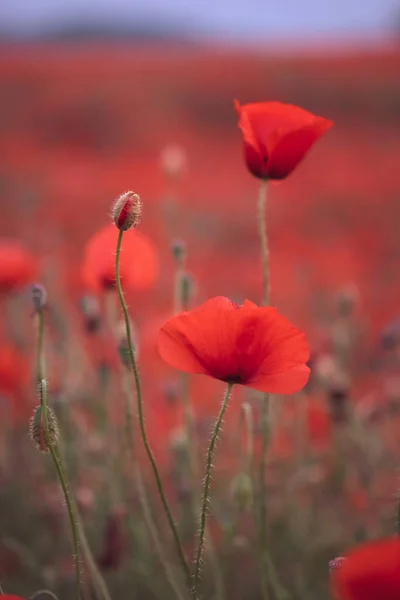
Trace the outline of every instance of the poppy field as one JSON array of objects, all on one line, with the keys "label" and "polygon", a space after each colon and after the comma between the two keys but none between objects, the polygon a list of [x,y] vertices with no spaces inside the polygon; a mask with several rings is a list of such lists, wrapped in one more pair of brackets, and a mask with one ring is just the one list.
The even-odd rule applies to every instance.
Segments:
[{"label": "poppy field", "polygon": [[61,44],[2,46],[0,67],[0,594],[7,600],[51,597],[60,600],[398,600],[400,596],[400,169],[400,54],[397,47],[261,52],[151,45]]}]

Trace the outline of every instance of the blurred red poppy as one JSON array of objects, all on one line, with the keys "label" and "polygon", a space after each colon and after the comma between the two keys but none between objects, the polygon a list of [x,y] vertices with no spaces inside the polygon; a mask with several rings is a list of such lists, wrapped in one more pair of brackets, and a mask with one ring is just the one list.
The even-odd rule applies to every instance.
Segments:
[{"label": "blurred red poppy", "polygon": [[235,304],[225,297],[214,297],[193,310],[179,314],[168,321],[159,331],[158,344],[161,357],[172,366],[184,372],[205,374],[222,381],[240,384],[265,392],[288,394],[300,390],[308,380],[309,370],[305,364],[309,357],[309,348],[304,334],[271,307],[259,307],[248,300],[241,306]]},{"label": "blurred red poppy", "polygon": [[0,241],[0,292],[11,292],[22,288],[32,282],[35,277],[37,266],[34,259],[18,240],[9,240],[5,239]]},{"label": "blurred red poppy", "polygon": [[341,600],[398,600],[400,596],[400,541],[397,537],[367,543],[355,549],[347,556],[347,560],[339,569],[332,572],[332,585],[337,598]]},{"label": "blurred red poppy", "polygon": [[255,176],[262,179],[283,179],[291,173],[316,141],[333,125],[332,121],[317,116],[297,106],[276,102],[254,103],[246,104],[242,106],[235,99],[234,104],[239,116],[239,127],[243,134],[245,158],[249,171]]},{"label": "blurred red poppy", "polygon": [[6,594],[2,594],[1,596],[1,600],[25,600],[19,596],[15,595]]},{"label": "blurred red poppy", "polygon": [[[129,288],[139,290],[147,289],[153,284],[158,274],[158,258],[155,246],[150,239],[135,230],[131,230],[125,234],[122,246],[120,262],[120,269],[121,279],[125,289]],[[97,291],[111,289],[115,287],[115,256],[116,246],[119,230],[111,223],[98,231],[89,239],[84,251],[83,266],[83,275],[86,285],[91,289]]]}]

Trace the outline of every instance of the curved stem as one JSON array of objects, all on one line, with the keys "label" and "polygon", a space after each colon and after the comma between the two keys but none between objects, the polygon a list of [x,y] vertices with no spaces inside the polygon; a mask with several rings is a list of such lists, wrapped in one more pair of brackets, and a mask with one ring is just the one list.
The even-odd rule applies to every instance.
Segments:
[{"label": "curved stem", "polygon": [[230,396],[233,384],[229,383],[227,387],[218,417],[214,427],[207,455],[206,467],[200,519],[200,524],[199,541],[196,556],[194,580],[194,593],[196,598],[198,598],[198,590],[200,578],[201,565],[204,543],[207,509],[210,491],[212,462],[214,450],[224,415]]},{"label": "curved stem", "polygon": [[125,386],[125,405],[126,427],[126,435],[128,451],[129,453],[139,500],[142,510],[144,518],[157,554],[168,582],[173,590],[176,600],[184,600],[179,586],[175,578],[170,565],[164,555],[160,537],[158,533],[157,527],[154,521],[148,500],[146,495],[146,491],[141,471],[135,457],[134,446],[134,431],[133,414],[128,386]]},{"label": "curved stem", "polygon": [[189,567],[186,561],[182,546],[179,537],[168,503],[163,487],[161,479],[155,459],[147,438],[144,420],[140,381],[133,349],[128,311],[124,298],[121,286],[119,267],[119,263],[123,231],[119,230],[116,252],[116,285],[119,298],[123,312],[127,337],[129,357],[133,372],[137,395],[137,400],[139,423],[141,435],[145,450],[151,465],[156,482],[157,489],[172,533],[179,558],[187,580],[188,585],[191,587],[191,575]]},{"label": "curved stem", "polygon": [[48,596],[54,600],[59,600],[57,596],[52,592],[49,590],[39,590],[33,594],[30,598],[29,600],[35,600],[40,596]]},{"label": "curved stem", "polygon": [[40,391],[40,396],[42,409],[46,442],[49,448],[50,453],[53,460],[62,489],[67,508],[71,527],[75,560],[76,590],[76,596],[77,600],[81,600],[80,562],[79,543],[77,524],[73,502],[68,489],[66,479],[56,447],[53,446],[49,432],[47,398],[47,384],[44,378],[41,382]]},{"label": "curved stem", "polygon": [[258,225],[261,248],[262,276],[262,282],[263,296],[262,305],[269,305],[269,257],[268,240],[266,228],[266,200],[267,180],[262,180],[259,192],[258,205]]}]

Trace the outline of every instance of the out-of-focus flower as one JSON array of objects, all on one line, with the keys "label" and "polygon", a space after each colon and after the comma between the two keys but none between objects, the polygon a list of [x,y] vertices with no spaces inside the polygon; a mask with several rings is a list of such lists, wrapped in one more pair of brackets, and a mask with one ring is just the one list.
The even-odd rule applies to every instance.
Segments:
[{"label": "out-of-focus flower", "polygon": [[400,540],[396,538],[390,538],[366,543],[356,548],[347,556],[347,560],[342,564],[341,568],[332,573],[332,586],[337,598],[341,600],[398,600],[400,596]]},{"label": "out-of-focus flower", "polygon": [[37,271],[37,265],[35,260],[18,240],[0,240],[0,292],[12,292],[20,289],[31,283],[35,276]]},{"label": "out-of-focus flower", "polygon": [[187,157],[183,148],[176,144],[172,144],[165,147],[161,153],[160,160],[162,169],[166,177],[173,179],[177,179],[182,176],[187,167]]},{"label": "out-of-focus flower", "polygon": [[304,334],[273,308],[267,307],[259,307],[248,300],[241,306],[235,304],[225,297],[214,297],[193,310],[182,313],[171,319],[161,328],[158,339],[158,346],[161,357],[172,366],[184,372],[205,374],[222,381],[244,385],[261,391],[285,394],[296,392],[304,386],[309,376],[309,370],[305,363],[309,357],[309,348]]},{"label": "out-of-focus flower", "polygon": [[332,121],[317,116],[297,106],[275,102],[252,103],[241,106],[235,99],[234,104],[239,116],[239,126],[243,135],[245,158],[248,169],[255,176],[262,179],[280,180],[286,178],[296,167],[317,140],[333,125]]},{"label": "out-of-focus flower", "polygon": [[[155,246],[150,239],[135,230],[131,230],[125,237],[120,257],[120,272],[122,284],[125,289],[143,290],[152,286],[158,274],[158,258]],[[111,224],[102,228],[90,238],[84,250],[83,265],[83,277],[87,286],[94,291],[106,290],[115,288],[115,252],[118,234],[118,228]]]}]

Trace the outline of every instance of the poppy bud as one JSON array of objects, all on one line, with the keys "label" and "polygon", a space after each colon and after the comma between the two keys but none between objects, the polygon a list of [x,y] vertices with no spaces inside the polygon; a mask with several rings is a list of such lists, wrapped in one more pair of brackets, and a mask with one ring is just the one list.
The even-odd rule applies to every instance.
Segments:
[{"label": "poppy bud", "polygon": [[345,557],[341,557],[341,556],[329,561],[329,568],[330,572],[340,569],[345,563],[347,560],[347,558]]},{"label": "poppy bud", "polygon": [[165,401],[167,405],[174,405],[177,401],[179,399],[179,395],[180,393],[178,384],[175,382],[167,382],[164,387],[163,390],[163,394]]},{"label": "poppy bud", "polygon": [[247,473],[241,472],[234,478],[231,484],[231,492],[233,500],[239,510],[244,511],[250,509],[253,501],[253,485],[251,477]]},{"label": "poppy bud", "polygon": [[171,244],[171,250],[173,257],[177,263],[182,263],[182,262],[186,255],[186,247],[185,243],[181,240],[174,240]]},{"label": "poppy bud", "polygon": [[46,304],[47,300],[47,293],[46,289],[43,285],[39,284],[33,284],[31,287],[31,294],[32,302],[34,307],[35,313],[40,313],[44,308]]},{"label": "poppy bud", "polygon": [[112,212],[113,221],[119,230],[126,231],[132,227],[136,227],[139,223],[141,218],[141,201],[139,196],[131,191],[128,191],[121,195],[115,202]]},{"label": "poppy bud", "polygon": [[349,414],[349,388],[345,385],[333,385],[328,388],[327,392],[331,415],[333,422],[338,424],[347,422]]},{"label": "poppy bud", "polygon": [[[43,410],[41,406],[37,406],[33,415],[30,421],[29,434],[32,441],[37,450],[44,453],[49,452],[49,446],[46,437]],[[47,407],[47,415],[49,435],[49,441],[51,446],[56,445],[59,437],[59,430],[57,418],[53,410],[49,407]]]},{"label": "poppy bud", "polygon": [[344,288],[340,290],[337,296],[336,301],[336,306],[337,312],[340,316],[345,317],[349,317],[353,312],[357,304],[359,295],[357,287],[352,285]]},{"label": "poppy bud", "polygon": [[101,326],[101,312],[99,302],[95,296],[88,295],[82,298],[80,302],[80,306],[84,317],[84,326],[86,331],[90,334],[97,333]]}]

